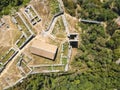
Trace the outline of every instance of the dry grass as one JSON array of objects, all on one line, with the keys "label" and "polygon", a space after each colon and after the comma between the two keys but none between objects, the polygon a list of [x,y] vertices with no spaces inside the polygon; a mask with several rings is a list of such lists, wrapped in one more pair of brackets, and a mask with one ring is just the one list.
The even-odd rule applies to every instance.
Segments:
[{"label": "dry grass", "polygon": [[3,87],[8,86],[8,84],[5,80],[5,78],[0,78],[0,87],[1,89],[0,90],[3,90],[2,86]]},{"label": "dry grass", "polygon": [[13,30],[13,44],[15,44],[15,42],[19,39],[22,34],[19,30]]}]

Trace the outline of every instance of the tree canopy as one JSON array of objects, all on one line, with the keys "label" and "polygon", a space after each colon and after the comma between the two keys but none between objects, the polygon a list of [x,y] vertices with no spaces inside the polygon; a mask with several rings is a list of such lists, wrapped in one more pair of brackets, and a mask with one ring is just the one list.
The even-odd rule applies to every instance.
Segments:
[{"label": "tree canopy", "polygon": [[0,16],[9,14],[11,9],[13,8],[17,8],[21,5],[24,5],[30,1],[31,0],[1,0],[0,3]]}]

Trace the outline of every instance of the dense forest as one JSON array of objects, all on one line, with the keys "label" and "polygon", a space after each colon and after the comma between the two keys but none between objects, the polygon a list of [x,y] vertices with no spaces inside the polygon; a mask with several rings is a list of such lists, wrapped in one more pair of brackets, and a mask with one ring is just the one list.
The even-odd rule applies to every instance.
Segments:
[{"label": "dense forest", "polygon": [[80,45],[78,49],[78,53],[75,57],[71,65],[75,70],[74,72],[69,71],[71,72],[61,74],[61,73],[40,74],[34,75],[30,75],[27,79],[23,80],[23,83],[20,83],[13,87],[8,90],[120,90],[120,65],[119,65],[115,63],[120,57],[120,27],[116,24],[114,19],[116,19],[120,14],[120,0],[107,0],[104,2],[100,2],[100,0],[63,0],[65,6],[66,12],[70,14],[70,15],[79,19],[80,18],[92,20],[95,20],[104,22],[104,24],[96,24],[82,23],[78,23],[82,30],[82,32],[80,32],[80,36],[81,40]]},{"label": "dense forest", "polygon": [[6,15],[10,14],[12,9],[18,9],[19,6],[24,5],[30,1],[31,0],[0,0],[0,16],[5,15]]}]

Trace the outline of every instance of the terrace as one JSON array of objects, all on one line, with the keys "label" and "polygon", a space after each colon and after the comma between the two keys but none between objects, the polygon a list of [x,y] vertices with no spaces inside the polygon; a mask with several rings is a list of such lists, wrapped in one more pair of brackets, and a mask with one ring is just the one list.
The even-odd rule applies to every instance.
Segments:
[{"label": "terrace", "polygon": [[52,34],[58,38],[66,38],[67,37],[66,34],[64,24],[62,20],[62,19],[61,15],[57,20],[51,34]]},{"label": "terrace", "polygon": [[21,36],[16,43],[16,44],[18,47],[19,48],[23,45],[26,40],[25,36],[23,35],[21,35]]},{"label": "terrace", "polygon": [[17,23],[16,24],[18,25],[18,29],[24,31],[28,38],[31,34],[29,30],[25,24],[20,17],[21,16],[16,15],[15,20],[16,18]]},{"label": "terrace", "polygon": [[69,42],[65,41],[67,42],[65,42],[62,44],[61,55],[60,59],[62,64],[66,65],[68,63],[69,55],[68,56],[69,52],[69,48],[70,46]]},{"label": "terrace", "polygon": [[11,59],[12,61],[12,59],[18,52],[16,49],[12,48],[10,48],[8,52],[3,56],[2,57],[0,61],[1,62],[1,66],[5,66]]},{"label": "terrace", "polygon": [[64,70],[65,65],[61,64],[52,64],[50,65],[45,65],[41,66],[41,65],[37,67],[33,67],[33,71],[32,74],[35,73],[39,73],[48,71],[47,72],[61,71],[65,71]]},{"label": "terrace", "polygon": [[10,49],[2,58],[1,62],[4,63],[16,52],[12,49]]},{"label": "terrace", "polygon": [[66,65],[67,63],[67,57],[65,56],[63,57],[62,58],[62,64]]},{"label": "terrace", "polygon": [[25,20],[25,18],[24,20],[20,13],[18,13],[15,15],[14,16],[12,19],[14,23],[18,26],[18,29],[22,31],[22,35],[20,37],[16,42],[15,45],[19,47],[18,48],[22,49],[25,44],[32,38],[33,38],[34,34],[30,28],[27,24]]},{"label": "terrace", "polygon": [[69,47],[69,43],[67,42],[66,42],[62,44],[62,52],[64,56],[67,56]]}]

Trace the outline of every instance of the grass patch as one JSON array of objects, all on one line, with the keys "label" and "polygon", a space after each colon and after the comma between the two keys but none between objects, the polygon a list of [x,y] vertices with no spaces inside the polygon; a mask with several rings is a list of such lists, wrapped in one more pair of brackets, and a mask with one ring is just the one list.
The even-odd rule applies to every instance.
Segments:
[{"label": "grass patch", "polygon": [[56,37],[61,38],[65,38],[65,35],[61,33],[60,33],[56,35]]},{"label": "grass patch", "polygon": [[20,38],[18,43],[17,44],[18,47],[20,47],[26,40],[25,36],[21,37],[23,38]]},{"label": "grass patch", "polygon": [[64,67],[62,66],[53,66],[53,70],[59,70],[64,71]]},{"label": "grass patch", "polygon": [[3,67],[3,64],[0,64],[0,68]]},{"label": "grass patch", "polygon": [[52,66],[43,66],[39,67],[35,67],[34,70],[34,71],[39,72],[45,70],[50,70],[51,71],[52,70]]},{"label": "grass patch", "polygon": [[51,14],[53,14],[53,15],[59,12],[60,11],[59,6],[59,2],[56,0],[49,0],[50,8]]},{"label": "grass patch", "polygon": [[12,48],[7,55],[6,53],[4,57],[3,55],[3,59],[0,61],[3,63],[5,63],[15,52]]},{"label": "grass patch", "polygon": [[69,43],[67,42],[66,41],[63,45],[63,56],[67,56],[68,55]]},{"label": "grass patch", "polygon": [[5,47],[1,46],[0,49],[0,61],[1,59],[11,47]]},{"label": "grass patch", "polygon": [[52,66],[44,66],[44,70],[47,70],[52,71]]},{"label": "grass patch", "polygon": [[62,57],[62,64],[67,64],[67,57]]}]

